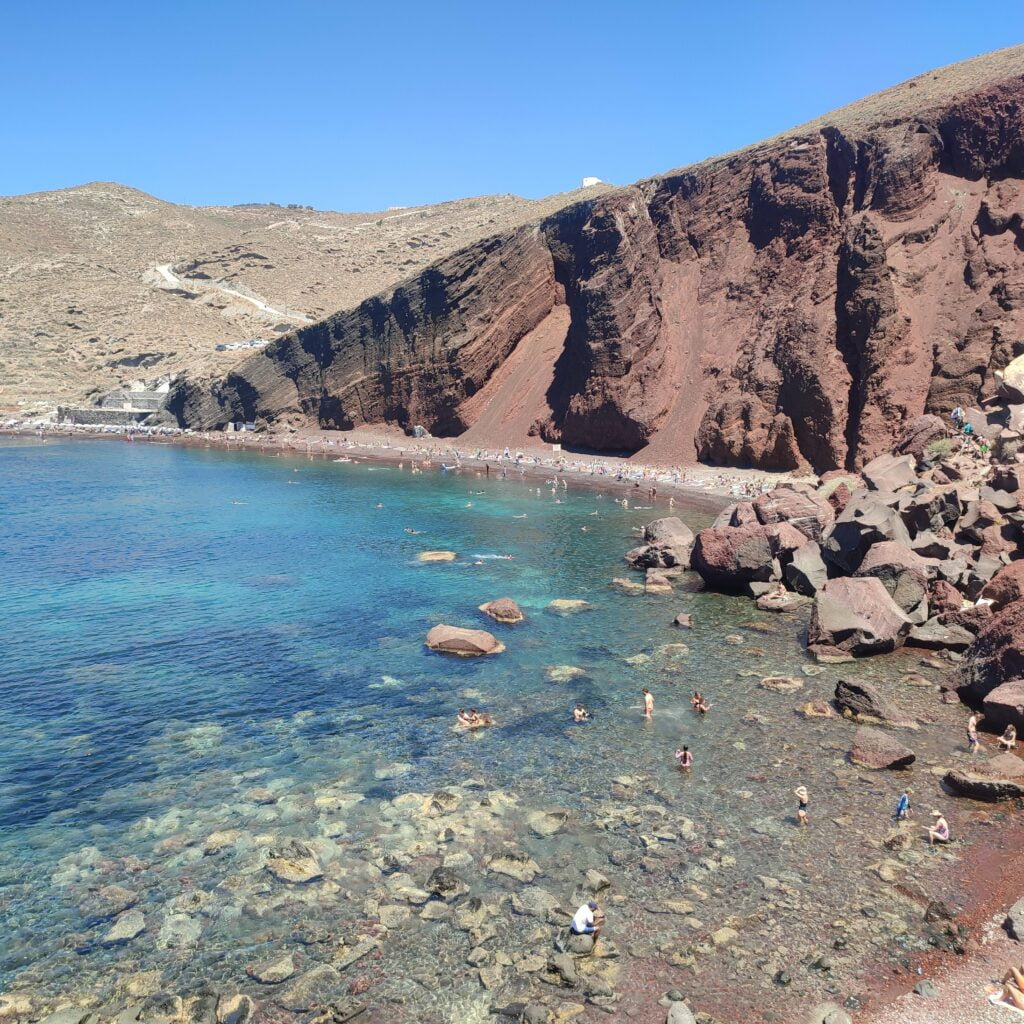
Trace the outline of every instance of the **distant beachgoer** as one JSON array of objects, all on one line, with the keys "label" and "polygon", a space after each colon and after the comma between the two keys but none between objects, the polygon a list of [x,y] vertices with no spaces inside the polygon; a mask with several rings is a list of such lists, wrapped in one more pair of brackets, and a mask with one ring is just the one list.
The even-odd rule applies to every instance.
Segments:
[{"label": "distant beachgoer", "polygon": [[457,720],[459,724],[468,727],[473,725],[473,717],[463,709],[460,709],[457,716]]},{"label": "distant beachgoer", "polygon": [[1000,986],[990,988],[991,998],[998,1002],[1004,1002],[1024,1011],[1024,964],[1021,969],[1011,966],[1004,975]]},{"label": "distant beachgoer", "polygon": [[574,916],[570,926],[570,931],[575,935],[589,934],[593,936],[595,944],[599,936],[603,922],[603,917],[600,913],[598,903],[592,900],[580,906]]},{"label": "distant beachgoer", "polygon": [[792,792],[798,797],[798,807],[797,814],[798,824],[806,827],[809,823],[807,812],[809,801],[809,794],[807,788],[801,785]]},{"label": "distant beachgoer", "polygon": [[969,747],[969,751],[973,756],[978,750],[980,745],[977,730],[978,717],[973,713],[969,718],[967,725],[967,738]]},{"label": "distant beachgoer", "polygon": [[701,696],[699,702],[694,705],[697,712],[701,714],[707,714],[711,709],[712,705],[709,704],[703,696]]},{"label": "distant beachgoer", "polygon": [[1015,749],[1017,744],[1017,734],[1015,726],[1012,723],[1007,726],[1005,731],[998,741],[999,747],[1006,751],[1011,751]]},{"label": "distant beachgoer", "polygon": [[929,842],[932,846],[937,842],[947,843],[950,838],[950,829],[948,823],[939,810],[932,810],[932,817],[936,819],[932,826],[924,826],[929,836]]},{"label": "distant beachgoer", "polygon": [[650,691],[646,688],[642,689],[643,697],[644,717],[649,719],[652,718],[654,710],[654,698]]},{"label": "distant beachgoer", "polygon": [[684,745],[681,749],[676,751],[675,756],[680,769],[690,769],[693,764],[693,758],[692,754],[689,750],[688,746]]},{"label": "distant beachgoer", "polygon": [[700,704],[704,702],[704,698],[699,691],[695,691],[691,700],[691,706],[695,708]]},{"label": "distant beachgoer", "polygon": [[895,814],[897,821],[902,821],[907,819],[911,812],[910,795],[910,789],[903,792],[897,802]]},{"label": "distant beachgoer", "polygon": [[578,723],[590,721],[590,715],[582,704],[577,704],[573,711],[573,721]]}]

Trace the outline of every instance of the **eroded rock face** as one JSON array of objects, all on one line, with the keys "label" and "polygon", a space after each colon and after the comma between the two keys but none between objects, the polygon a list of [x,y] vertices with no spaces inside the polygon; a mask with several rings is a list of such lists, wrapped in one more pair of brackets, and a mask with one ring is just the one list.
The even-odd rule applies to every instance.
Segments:
[{"label": "eroded rock face", "polygon": [[[172,389],[165,416],[183,425],[210,428],[234,419],[347,427],[363,423],[421,424],[434,434],[507,444],[510,429],[599,450],[645,448],[650,456],[776,469],[860,467],[899,442],[913,455],[932,429],[920,416],[974,404],[980,392],[1001,386],[1014,402],[1024,400],[1010,340],[1023,334],[1020,291],[1024,278],[1018,247],[1024,161],[1024,83],[1018,51],[1005,51],[896,88],[871,107],[854,107],[742,152],[583,200],[537,223],[480,241],[361,305],[284,336],[214,383],[182,381]],[[514,371],[518,359],[531,363],[537,387],[523,389]]]},{"label": "eroded rock face", "polygon": [[1005,607],[991,618],[982,629],[966,652],[963,668],[964,682],[968,697],[975,701],[981,701],[993,690],[1005,681],[1024,678],[1024,601],[1015,601]]}]

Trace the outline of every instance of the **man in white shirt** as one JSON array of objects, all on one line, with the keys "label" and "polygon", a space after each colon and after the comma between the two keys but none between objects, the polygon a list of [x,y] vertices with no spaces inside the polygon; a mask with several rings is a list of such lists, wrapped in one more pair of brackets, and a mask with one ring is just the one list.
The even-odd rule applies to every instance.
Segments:
[{"label": "man in white shirt", "polygon": [[601,926],[597,921],[595,914],[598,909],[598,903],[592,900],[587,903],[581,905],[574,916],[571,926],[571,932],[576,935],[587,934],[593,935],[595,943],[599,935]]}]

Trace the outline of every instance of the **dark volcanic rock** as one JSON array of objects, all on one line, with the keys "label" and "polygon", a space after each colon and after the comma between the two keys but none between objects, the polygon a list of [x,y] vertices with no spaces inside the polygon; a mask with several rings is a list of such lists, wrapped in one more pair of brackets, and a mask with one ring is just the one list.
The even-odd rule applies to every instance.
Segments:
[{"label": "dark volcanic rock", "polygon": [[913,455],[881,454],[862,467],[861,474],[872,491],[893,492],[917,482],[916,461]]},{"label": "dark volcanic rock", "polygon": [[851,760],[856,764],[873,769],[901,769],[910,767],[917,758],[914,753],[889,733],[879,729],[861,725],[856,731],[850,755]]},{"label": "dark volcanic rock", "polygon": [[840,680],[835,688],[835,701],[840,710],[848,713],[856,719],[865,719],[899,727],[916,728],[917,724],[912,717],[883,695],[873,684]]},{"label": "dark volcanic rock", "polygon": [[808,631],[808,645],[835,648],[859,656],[890,651],[902,645],[911,625],[910,620],[894,602],[880,581],[873,577],[860,578],[842,578],[830,580],[817,592]]},{"label": "dark volcanic rock", "polygon": [[691,530],[677,517],[668,517],[651,522],[645,527],[644,534],[645,545],[629,552],[626,557],[627,562],[637,568],[688,568],[690,564],[690,557],[695,538]]},{"label": "dark volcanic rock", "polygon": [[901,505],[901,513],[905,523],[914,534],[926,531],[934,531],[952,527],[960,518],[962,510],[958,492],[951,488],[924,488],[906,499]]},{"label": "dark volcanic rock", "polygon": [[927,563],[907,546],[897,541],[884,541],[870,547],[855,574],[859,577],[874,577],[880,580],[893,600],[914,623],[923,623],[928,615],[928,596]]},{"label": "dark volcanic rock", "polygon": [[910,541],[909,534],[899,514],[882,500],[879,495],[861,491],[854,494],[826,536],[822,546],[822,557],[838,571],[847,574],[856,572],[868,551],[873,545],[886,541],[894,541],[909,547]]},{"label": "dark volcanic rock", "polygon": [[[860,466],[891,448],[922,415],[968,404],[996,388],[995,372],[1014,356],[1009,339],[1021,336],[1019,230],[1024,98],[1021,52],[1015,48],[932,73],[748,149],[627,187],[587,196],[542,220],[480,240],[376,297],[276,340],[217,382],[177,381],[167,401],[166,419],[202,429],[237,419],[347,427],[365,423],[421,424],[439,437],[467,433],[468,442],[508,443],[507,421],[550,440],[600,449],[648,450],[649,455],[771,468]],[[505,370],[516,360],[529,364],[539,386],[525,393],[518,375]],[[950,190],[959,196],[951,218]]]},{"label": "dark volcanic rock", "polygon": [[798,593],[807,596],[813,596],[827,580],[827,570],[818,544],[811,542],[800,547],[793,553],[791,561],[785,566],[784,575],[788,586]]},{"label": "dark volcanic rock", "polygon": [[1002,753],[980,764],[973,763],[963,770],[955,769],[946,773],[942,781],[958,794],[982,801],[997,802],[1024,797],[1024,760],[1011,753]]},{"label": "dark volcanic rock", "polygon": [[907,645],[935,649],[966,650],[974,640],[974,634],[958,624],[944,624],[936,616],[923,624],[912,627],[907,638]]}]

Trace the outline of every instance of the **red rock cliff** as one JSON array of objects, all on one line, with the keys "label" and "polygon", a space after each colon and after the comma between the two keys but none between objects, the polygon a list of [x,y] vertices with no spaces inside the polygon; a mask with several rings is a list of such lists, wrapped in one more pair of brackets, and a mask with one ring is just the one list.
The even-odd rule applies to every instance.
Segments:
[{"label": "red rock cliff", "polygon": [[168,410],[183,424],[212,427],[239,416],[347,427],[364,423],[424,424],[435,435],[464,435],[468,443],[513,443],[529,432],[573,446],[640,453],[644,461],[700,461],[772,469],[854,467],[890,448],[906,422],[919,414],[976,402],[993,387],[993,374],[1024,347],[1024,48],[1017,47],[920,77],[758,146],[578,203],[533,226],[487,240],[445,259],[393,291],[283,338],[220,383],[181,383],[172,394]]}]

